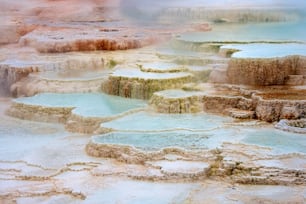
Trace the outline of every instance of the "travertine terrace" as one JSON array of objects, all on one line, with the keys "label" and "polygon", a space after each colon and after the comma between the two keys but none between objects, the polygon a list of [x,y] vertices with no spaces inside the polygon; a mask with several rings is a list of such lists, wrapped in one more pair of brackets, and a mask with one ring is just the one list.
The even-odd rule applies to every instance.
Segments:
[{"label": "travertine terrace", "polygon": [[20,2],[0,0],[0,203],[200,203],[305,203],[306,169],[306,27],[306,5],[295,0],[289,3],[281,0],[276,4],[265,1],[226,4],[221,0],[214,2],[187,1],[111,0],[27,0]]}]

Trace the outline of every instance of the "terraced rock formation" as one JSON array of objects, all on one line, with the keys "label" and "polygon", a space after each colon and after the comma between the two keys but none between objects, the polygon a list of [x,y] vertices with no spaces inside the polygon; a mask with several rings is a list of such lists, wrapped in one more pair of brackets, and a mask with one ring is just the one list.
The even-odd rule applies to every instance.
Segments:
[{"label": "terraced rock formation", "polygon": [[138,69],[119,69],[112,73],[109,77],[108,81],[102,84],[102,91],[112,95],[115,95],[129,98],[148,99],[157,91],[174,88],[178,88],[183,86],[183,84],[190,82],[193,78],[192,74],[186,72],[168,73],[143,72]]},{"label": "terraced rock formation", "polygon": [[264,90],[261,92],[254,89],[245,89],[233,86],[224,86],[220,85],[212,86],[208,84],[204,84],[196,91],[170,90],[155,93],[149,102],[155,110],[162,113],[194,113],[203,111],[217,113],[227,114],[237,118],[256,118],[269,122],[278,121],[281,119],[296,119],[305,117],[305,99],[305,91],[297,89],[298,90],[290,89],[285,92],[281,90]]},{"label": "terraced rock formation", "polygon": [[[66,0],[62,1],[40,0],[27,0],[20,2],[4,1],[0,2],[0,66],[0,203],[145,203],[149,201],[153,203],[304,203],[306,179],[306,141],[305,134],[306,100],[305,78],[306,71],[304,15],[299,9],[238,9],[174,8],[158,9],[169,2],[149,1]],[[16,97],[1,98],[3,94]],[[151,3],[152,7],[140,7]]]},{"label": "terraced rock formation", "polygon": [[101,123],[139,110],[145,107],[145,103],[144,101],[128,99],[122,99],[118,97],[110,96],[103,94],[86,93],[84,94],[59,94],[45,93],[43,94],[39,94],[32,97],[28,97],[16,99],[6,113],[11,116],[23,119],[36,121],[53,122],[66,124],[67,129],[73,132],[92,133],[97,129]]},{"label": "terraced rock formation", "polygon": [[[277,45],[255,44],[249,45],[241,45],[233,46],[236,50],[242,49],[242,50],[234,53],[230,61],[227,73],[230,83],[239,84],[244,84],[257,86],[280,85],[290,84],[291,85],[304,85],[305,83],[304,78],[305,70],[305,46],[302,44],[287,44]],[[260,54],[257,50],[261,47],[264,51]],[[225,48],[230,48],[231,46],[225,46]],[[287,46],[285,51],[283,46]]]}]

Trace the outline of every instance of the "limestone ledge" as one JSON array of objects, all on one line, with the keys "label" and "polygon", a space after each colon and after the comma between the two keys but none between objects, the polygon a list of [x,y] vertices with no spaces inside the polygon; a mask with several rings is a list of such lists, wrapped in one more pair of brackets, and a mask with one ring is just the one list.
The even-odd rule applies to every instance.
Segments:
[{"label": "limestone ledge", "polygon": [[[9,59],[0,62],[0,93],[17,97],[25,95],[26,96],[30,96],[36,93],[53,91],[58,92],[60,86],[69,89],[65,92],[82,92],[99,91],[102,82],[94,82],[94,80],[87,80],[89,87],[86,89],[85,82],[82,78],[82,72],[84,73],[89,72],[85,70],[90,70],[90,72],[108,72],[104,68],[110,66],[110,62],[115,60],[108,56],[101,57],[99,54],[85,54],[87,53],[79,54],[74,53],[58,55],[46,55],[40,56],[35,53],[31,53],[31,60]],[[61,75],[58,80],[52,80],[47,77],[39,76],[42,74],[50,72],[60,73]],[[69,79],[64,79],[65,77],[71,78],[71,76],[79,77],[81,81],[79,86],[78,83],[68,84]],[[35,56],[35,60],[33,60],[33,56]],[[95,80],[98,80],[96,76]],[[61,77],[63,80],[60,80]]]},{"label": "limestone ledge", "polygon": [[306,119],[294,120],[290,120],[282,119],[284,120],[280,120],[275,126],[275,128],[286,131],[295,133],[306,134]]},{"label": "limestone ledge", "polygon": [[259,95],[253,95],[253,100],[256,104],[256,108],[255,110],[256,116],[258,119],[270,122],[278,121],[282,119],[294,119],[305,118],[306,116],[306,99],[302,100],[278,99],[266,99]]},{"label": "limestone ledge", "polygon": [[[276,156],[269,156],[269,150],[264,148],[250,145],[236,144],[226,144],[220,149],[191,151],[184,149],[170,147],[154,151],[144,151],[128,145],[123,145],[96,143],[93,138],[86,146],[86,151],[90,156],[108,158],[114,159],[120,162],[132,165],[142,165],[146,168],[140,172],[120,172],[134,179],[158,181],[163,180],[179,180],[190,181],[199,180],[209,178],[233,181],[237,183],[247,184],[268,185],[305,185],[306,172],[306,168],[295,168],[290,166],[284,167],[272,167],[259,164],[255,162],[262,160],[268,161]],[[292,159],[299,159],[306,160],[305,155],[292,154],[281,155],[276,158],[281,162]],[[194,164],[207,164],[204,169],[203,165],[197,170],[190,168],[185,170],[182,164],[187,162],[191,165]],[[237,145],[249,149],[245,152],[237,150]],[[180,168],[174,167],[180,163]],[[103,175],[103,172],[95,172]]]},{"label": "limestone ledge", "polygon": [[81,133],[88,134],[92,133],[98,129],[100,124],[103,122],[105,122],[109,121],[113,119],[112,117],[101,118],[97,117],[87,117],[75,114],[72,113],[67,120],[66,124],[65,125],[65,129],[71,132]]},{"label": "limestone ledge", "polygon": [[184,39],[174,38],[176,39],[172,39],[169,43],[169,45],[172,48],[180,50],[188,50],[197,52],[214,53],[218,53],[221,45],[220,44],[197,42],[191,42],[183,40]]},{"label": "limestone ledge", "polygon": [[105,81],[104,77],[93,79],[65,80],[57,79],[51,79],[43,78],[32,75],[27,78],[23,80],[19,81],[11,86],[11,90],[12,95],[16,97],[25,96],[32,96],[39,93],[81,93],[96,92],[100,92],[101,84]]},{"label": "limestone ledge", "polygon": [[99,117],[83,116],[72,112],[67,121],[65,125],[65,129],[71,132],[83,133],[86,134],[108,132],[104,129],[103,131],[100,127],[101,123],[107,122],[124,116],[130,114],[145,110],[143,109],[145,108],[137,108],[139,109],[134,109],[123,113],[111,116],[105,117]]},{"label": "limestone ledge", "polygon": [[243,184],[264,185],[305,185],[306,173],[305,168],[304,170],[296,169],[290,169],[273,167],[257,166],[252,166],[246,165],[241,162],[226,162],[222,164],[224,169],[222,169],[216,172],[217,175],[224,174],[230,176],[233,181],[237,183]]},{"label": "limestone ledge", "polygon": [[[306,56],[286,56],[288,57],[276,58],[230,58],[227,74],[229,82],[233,84],[258,85],[256,86],[279,85],[284,85],[288,79],[289,75],[299,75],[304,76],[306,72]],[[290,84],[293,85],[300,85],[306,81],[299,82],[301,81],[293,82],[291,79]]]},{"label": "limestone ledge", "polygon": [[[92,29],[90,30],[68,29],[56,30],[50,30],[38,29],[20,38],[19,44],[23,46],[28,46],[36,48],[39,52],[46,53],[60,53],[78,51],[85,51],[108,50],[123,50],[139,48],[150,44],[154,42],[153,38],[149,36],[139,36],[135,33],[123,32],[106,32],[103,30]],[[46,36],[48,37],[41,37]]]},{"label": "limestone ledge", "polygon": [[186,75],[176,76],[174,74],[173,78],[169,77],[170,78],[160,78],[162,79],[155,78],[155,79],[136,77],[114,76],[110,76],[108,80],[102,84],[102,91],[109,94],[114,95],[120,96],[128,98],[145,99],[150,99],[153,94],[158,91],[169,89],[178,88],[182,87],[186,83],[191,82],[193,77],[191,74],[184,74]]},{"label": "limestone ledge", "polygon": [[[201,112],[202,110],[201,97],[202,96],[194,92],[192,92],[189,94],[182,91],[177,90],[173,90],[173,91],[177,91],[179,92],[177,97],[166,97],[163,93],[171,91],[172,90],[168,90],[164,92],[163,91],[154,93],[154,94],[151,98],[149,103],[157,112],[162,113],[194,113]],[[184,95],[180,97],[181,93],[185,94]]]},{"label": "limestone ledge", "polygon": [[214,159],[212,152],[207,150],[199,151],[189,151],[181,148],[173,147],[165,148],[161,150],[151,151],[144,151],[136,148],[132,146],[111,144],[95,143],[94,138],[86,145],[86,151],[90,156],[108,158],[112,158],[117,160],[121,162],[132,164],[144,164],[148,161],[156,161],[165,159],[166,155],[172,154],[186,158],[189,160],[198,160],[209,161],[209,160],[213,161]]},{"label": "limestone ledge", "polygon": [[[10,55],[4,57],[7,58],[0,63],[1,66],[6,67],[19,68],[19,69],[31,67],[36,72],[54,71],[65,70],[99,70],[105,68],[110,63],[111,57],[107,56],[102,56],[98,53],[75,53],[49,54],[40,55],[35,51],[33,49],[27,48],[29,50],[24,50],[21,48],[18,49],[16,47],[17,51],[22,53],[22,59],[15,58],[11,59]],[[8,53],[10,52],[10,48],[8,48]]]},{"label": "limestone ledge", "polygon": [[191,56],[184,55],[180,55],[177,53],[170,54],[166,53],[159,52],[156,54],[160,59],[164,60],[168,60],[173,62],[174,63],[183,65],[187,65],[204,66],[210,64],[224,64],[228,63],[228,59],[226,58],[215,56],[194,56],[195,54],[189,55]]},{"label": "limestone ledge", "polygon": [[74,107],[48,107],[37,105],[33,105],[20,103],[16,102],[12,102],[11,106],[6,112],[7,115],[22,119],[43,122],[48,122],[65,123],[69,117]]},{"label": "limestone ledge", "polygon": [[143,64],[139,65],[140,70],[143,72],[147,72],[162,73],[171,73],[180,72],[184,72],[188,71],[188,67],[187,67],[180,65],[170,63],[162,62],[156,62],[156,63],[149,64],[151,63]]},{"label": "limestone ledge", "polygon": [[[210,167],[209,163],[214,163],[214,156],[210,151],[192,152],[188,152],[182,149],[176,148],[167,148],[159,151],[149,152],[141,151],[129,146],[120,146],[108,144],[98,144],[91,142],[86,147],[86,152],[91,156],[115,159],[120,162],[126,163],[129,165],[136,165],[141,166],[141,171],[137,170],[123,172],[129,177],[138,180],[142,180],[159,181],[170,180],[176,181],[180,180],[187,181],[193,181],[207,178]],[[98,171],[94,173],[102,176],[105,172]],[[116,171],[116,169],[112,169],[112,171]],[[170,168],[166,168],[170,165]],[[181,165],[186,165],[185,167]]]},{"label": "limestone ledge", "polygon": [[155,93],[152,97],[150,101],[150,105],[156,110],[161,113],[195,113],[204,111],[216,113],[225,113],[226,109],[231,108],[236,108],[244,110],[252,110],[253,108],[252,100],[246,98],[242,96],[238,96],[216,95],[207,93],[199,91],[200,92],[189,92],[191,93],[185,92],[184,96],[173,97],[166,95],[170,92],[171,96],[171,90],[169,91]]},{"label": "limestone ledge", "polygon": [[124,112],[107,116],[92,116],[82,115],[74,112],[75,107],[64,106],[62,107],[54,107],[22,103],[22,102],[13,101],[11,106],[5,111],[7,115],[21,119],[42,122],[63,123],[67,131],[88,134],[96,133],[101,133],[100,123],[106,122],[134,113],[141,111],[145,111],[146,107],[140,108],[136,108],[125,111]]},{"label": "limestone ledge", "polygon": [[[216,91],[216,93],[207,91],[192,92],[176,90],[168,90],[155,93],[152,97],[149,103],[157,112],[164,113],[195,113],[203,111],[215,113],[219,113],[233,116],[236,118],[254,118],[270,122],[278,121],[281,119],[291,119],[306,118],[306,98],[305,100],[301,94],[300,99],[290,98],[286,99],[264,98],[264,94],[260,95],[260,93],[249,91],[251,93],[247,93],[248,91],[242,89],[240,93],[236,93],[231,96],[231,91],[225,92],[224,93]],[[172,95],[173,91],[177,91],[181,93],[174,97]],[[247,111],[246,114],[238,111],[236,110]],[[270,95],[267,92],[266,95]]]}]

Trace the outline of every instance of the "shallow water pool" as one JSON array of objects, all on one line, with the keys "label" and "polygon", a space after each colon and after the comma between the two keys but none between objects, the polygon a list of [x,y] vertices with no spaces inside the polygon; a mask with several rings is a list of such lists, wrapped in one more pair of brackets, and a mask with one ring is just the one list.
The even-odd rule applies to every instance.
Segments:
[{"label": "shallow water pool", "polygon": [[271,44],[259,43],[256,43],[252,44],[237,44],[225,45],[220,48],[230,49],[241,50],[236,52],[231,56],[234,58],[264,58],[283,57],[293,55],[299,55],[306,56],[306,44],[284,43],[286,44]]},{"label": "shallow water pool", "polygon": [[295,42],[297,41],[302,42],[306,42],[306,36],[305,21],[298,21],[294,22],[267,23],[238,24],[234,24],[214,25],[213,30],[209,32],[195,32],[183,34],[177,39],[190,42],[214,42],[218,43],[223,42],[238,42],[242,43],[249,42]]},{"label": "shallow water pool", "polygon": [[48,107],[76,107],[72,112],[79,115],[95,117],[108,116],[125,112],[131,110],[131,109],[142,108],[146,106],[146,102],[142,100],[122,98],[123,97],[113,96],[101,93],[77,93],[69,94],[47,93],[39,94],[32,97],[28,97],[15,99],[16,102],[31,105],[38,105]]}]

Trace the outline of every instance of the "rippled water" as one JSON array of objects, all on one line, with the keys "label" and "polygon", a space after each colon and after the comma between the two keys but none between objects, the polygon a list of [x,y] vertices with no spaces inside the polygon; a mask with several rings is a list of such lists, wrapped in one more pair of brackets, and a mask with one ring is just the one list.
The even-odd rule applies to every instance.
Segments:
[{"label": "rippled water", "polygon": [[188,149],[211,149],[220,147],[225,142],[249,144],[272,148],[274,153],[279,154],[297,152],[302,153],[306,153],[306,139],[305,135],[291,133],[278,130],[269,125],[262,126],[245,126],[244,123],[235,122],[230,118],[217,116],[206,114],[161,114],[140,112],[135,114],[129,115],[122,118],[101,124],[101,127],[113,129],[115,132],[103,135],[96,136],[94,139],[95,142],[102,143],[124,145],[129,145],[144,150],[157,150],[172,146]]},{"label": "rippled water", "polygon": [[217,148],[221,146],[223,142],[228,141],[234,141],[235,130],[231,129],[228,130],[222,129],[211,132],[201,132],[183,131],[151,132],[116,132],[110,133],[96,137],[94,137],[94,142],[108,144],[127,145],[135,147],[146,151],[159,150],[169,147],[175,147],[182,148],[190,150],[209,149]]}]

